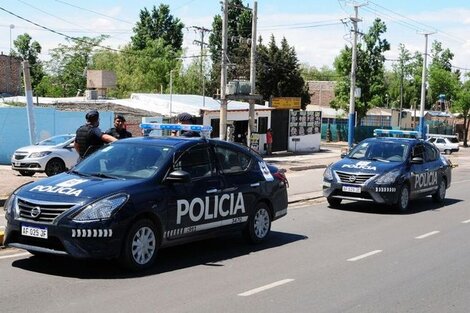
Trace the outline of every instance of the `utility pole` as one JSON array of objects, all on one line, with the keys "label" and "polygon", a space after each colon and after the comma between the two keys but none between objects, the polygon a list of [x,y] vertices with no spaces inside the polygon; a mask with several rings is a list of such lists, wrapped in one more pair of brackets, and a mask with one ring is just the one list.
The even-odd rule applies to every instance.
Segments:
[{"label": "utility pole", "polygon": [[423,63],[422,78],[421,92],[420,107],[419,134],[420,133],[422,139],[426,139],[426,131],[424,123],[424,114],[425,102],[426,88],[427,66],[427,56],[428,40],[428,36],[435,33],[436,32],[427,32],[429,33],[424,33],[425,37],[425,46]]},{"label": "utility pole", "polygon": [[220,102],[221,100],[220,109],[220,119],[219,130],[220,134],[219,136],[220,140],[226,140],[227,122],[227,101],[226,96],[227,74],[227,56],[226,58],[227,50],[227,45],[228,11],[228,0],[223,0],[223,9],[222,32],[222,42],[221,69]]},{"label": "utility pole", "polygon": [[192,26],[192,28],[193,28],[200,32],[201,36],[201,40],[194,40],[193,43],[199,45],[200,45],[200,70],[202,82],[202,87],[203,107],[205,107],[205,84],[204,61],[204,46],[207,46],[207,43],[204,41],[205,33],[212,31],[203,27],[196,26]]},{"label": "utility pole", "polygon": [[[257,26],[257,1],[255,0],[253,5],[252,18],[251,50],[250,69],[250,73],[251,95],[255,95],[256,91],[256,48]],[[255,100],[251,99],[249,101],[249,118],[248,139],[247,141],[249,146],[251,146],[251,135],[255,130],[254,120],[255,118]]]},{"label": "utility pole", "polygon": [[35,122],[33,108],[33,103],[32,90],[30,76],[30,67],[28,61],[22,61],[23,68],[23,72],[25,89],[25,93],[27,105],[26,105],[29,130],[29,134],[30,144],[32,145],[36,143],[35,128]]},{"label": "utility pole", "polygon": [[403,107],[403,87],[404,71],[403,67],[404,67],[403,63],[403,59],[401,57],[400,62],[400,68],[401,72],[400,83],[400,110],[398,120],[398,126],[400,130],[401,128],[402,113]]},{"label": "utility pole", "polygon": [[356,80],[356,76],[357,40],[357,34],[358,32],[357,27],[357,23],[361,21],[358,17],[358,8],[364,5],[354,5],[355,16],[350,18],[353,24],[354,29],[352,49],[351,75],[349,107],[348,136],[348,147],[351,149],[353,145],[354,138],[355,122],[355,93],[356,85],[355,87]]}]

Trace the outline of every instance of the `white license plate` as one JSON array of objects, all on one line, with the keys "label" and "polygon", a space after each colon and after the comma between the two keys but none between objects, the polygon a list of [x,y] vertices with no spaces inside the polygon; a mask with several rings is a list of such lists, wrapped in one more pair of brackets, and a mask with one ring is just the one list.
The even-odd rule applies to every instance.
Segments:
[{"label": "white license plate", "polygon": [[21,162],[14,162],[14,165],[17,167],[21,166]]},{"label": "white license plate", "polygon": [[42,227],[38,227],[28,226],[22,225],[21,232],[23,236],[35,237],[36,238],[47,239],[48,237],[48,231],[46,227],[40,228]]},{"label": "white license plate", "polygon": [[361,193],[361,187],[351,186],[342,186],[342,191],[345,192],[357,193]]}]

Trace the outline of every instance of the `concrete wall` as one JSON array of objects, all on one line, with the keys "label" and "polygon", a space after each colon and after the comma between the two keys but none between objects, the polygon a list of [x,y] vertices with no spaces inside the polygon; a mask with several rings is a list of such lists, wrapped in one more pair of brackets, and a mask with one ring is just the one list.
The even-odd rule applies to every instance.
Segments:
[{"label": "concrete wall", "polygon": [[[26,108],[8,107],[0,108],[0,164],[10,164],[11,157],[15,150],[24,146],[30,145],[27,115]],[[73,111],[75,112],[65,111],[61,111],[51,108],[41,108],[35,107],[34,112],[36,135],[35,143],[51,136],[68,133],[75,133],[78,127],[85,123],[85,112]],[[100,128],[104,131],[113,126],[113,122],[114,112],[100,112]]]},{"label": "concrete wall", "polygon": [[288,146],[288,151],[295,152],[309,152],[318,151],[320,150],[321,134],[322,133],[315,133],[315,134],[300,136],[291,136],[289,137]]}]

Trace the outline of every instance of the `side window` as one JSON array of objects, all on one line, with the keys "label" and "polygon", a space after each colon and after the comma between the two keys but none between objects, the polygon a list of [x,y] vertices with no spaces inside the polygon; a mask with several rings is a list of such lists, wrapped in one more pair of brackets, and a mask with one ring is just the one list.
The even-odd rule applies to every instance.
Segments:
[{"label": "side window", "polygon": [[424,161],[424,148],[422,144],[418,144],[413,148],[412,157],[412,158],[417,157],[423,158]]},{"label": "side window", "polygon": [[431,138],[430,137],[429,142],[434,143],[436,140],[436,138]]},{"label": "side window", "polygon": [[215,168],[211,159],[210,154],[208,147],[194,147],[184,152],[183,154],[173,166],[174,170],[182,170],[187,172],[190,174],[192,179],[211,176],[215,174]]},{"label": "side window", "polygon": [[237,173],[242,172],[248,169],[251,163],[251,157],[241,152],[224,147],[216,146],[215,148],[216,156],[221,167],[223,172],[226,174],[229,173]]},{"label": "side window", "polygon": [[428,162],[435,161],[438,157],[437,151],[431,145],[427,145],[426,143],[425,148],[425,161]]},{"label": "side window", "polygon": [[438,138],[436,142],[440,144],[445,144],[446,143],[444,139],[440,138],[439,139]]}]

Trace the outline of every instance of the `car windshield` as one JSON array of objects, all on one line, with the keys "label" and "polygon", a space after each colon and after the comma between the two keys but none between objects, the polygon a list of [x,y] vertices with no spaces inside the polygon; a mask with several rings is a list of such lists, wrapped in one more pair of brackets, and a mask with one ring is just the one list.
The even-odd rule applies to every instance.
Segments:
[{"label": "car windshield", "polygon": [[91,155],[78,164],[73,170],[74,173],[85,176],[94,176],[107,178],[126,179],[138,179],[148,178],[152,176],[163,166],[169,155],[173,154],[173,149],[167,146],[145,145],[133,143],[127,143],[121,142],[119,143],[107,146]]},{"label": "car windshield", "polygon": [[386,162],[402,162],[406,159],[408,152],[408,146],[404,143],[389,141],[367,141],[359,144],[349,153],[348,157],[355,159],[364,159],[381,161]]},{"label": "car windshield", "polygon": [[48,146],[53,146],[58,145],[64,143],[69,140],[75,137],[73,136],[75,135],[58,135],[46,139],[37,143],[37,145]]}]

